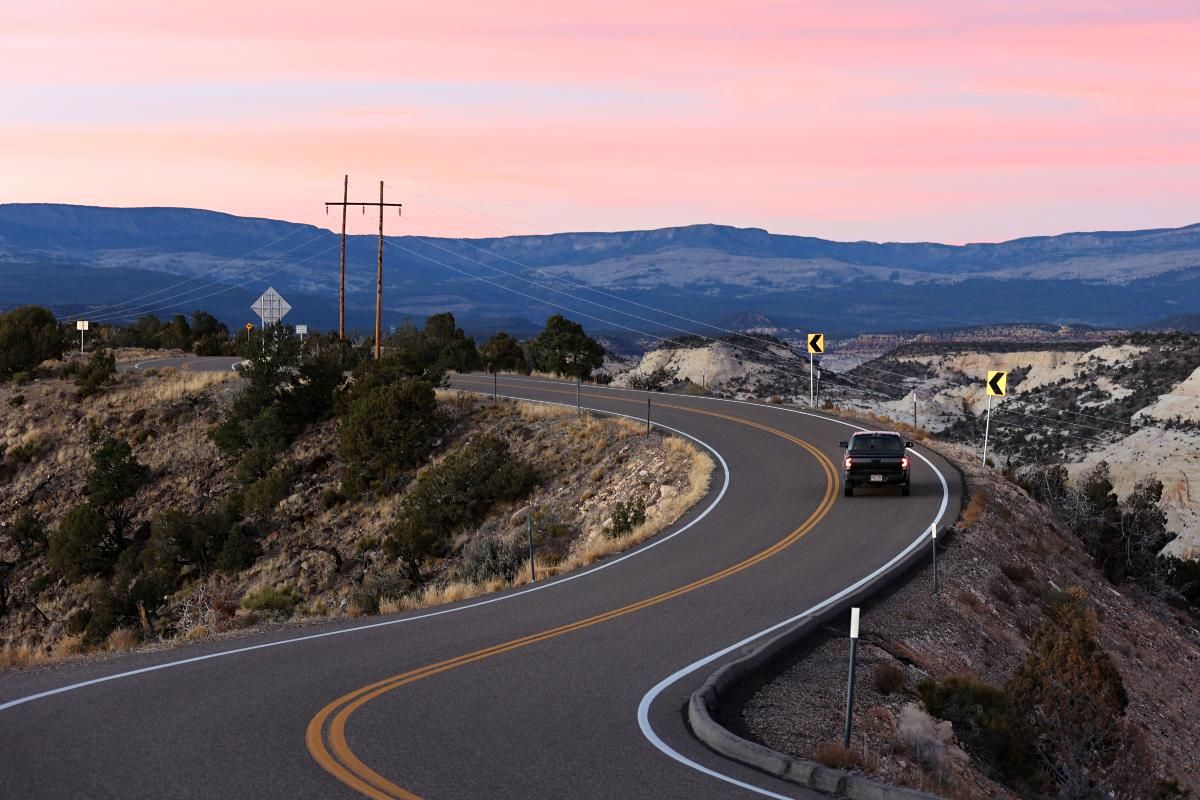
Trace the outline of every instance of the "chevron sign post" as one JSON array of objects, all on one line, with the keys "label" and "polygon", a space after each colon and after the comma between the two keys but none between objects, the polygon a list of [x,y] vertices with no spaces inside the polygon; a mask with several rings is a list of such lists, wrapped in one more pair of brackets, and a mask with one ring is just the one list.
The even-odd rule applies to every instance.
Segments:
[{"label": "chevron sign post", "polygon": [[816,401],[814,377],[814,354],[822,354],[825,352],[824,333],[810,333],[807,337],[807,347],[810,358],[810,407],[815,407]]},{"label": "chevron sign post", "polygon": [[988,371],[986,383],[987,405],[987,416],[985,424],[985,435],[983,445],[982,463],[986,467],[986,461],[992,404],[992,398],[997,396],[1002,397],[1006,396],[1007,390],[1007,371]]}]

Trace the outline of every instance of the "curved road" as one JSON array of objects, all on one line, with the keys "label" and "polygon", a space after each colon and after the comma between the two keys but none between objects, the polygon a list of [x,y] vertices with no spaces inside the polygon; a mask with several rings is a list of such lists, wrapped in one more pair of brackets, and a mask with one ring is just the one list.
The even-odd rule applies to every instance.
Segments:
[{"label": "curved road", "polygon": [[188,355],[176,357],[146,359],[134,363],[126,362],[118,365],[118,370],[125,371],[173,368],[186,371],[207,372],[221,372],[233,369],[243,360],[237,356],[225,356],[207,357]]},{"label": "curved road", "polygon": [[[82,664],[0,675],[0,797],[112,797],[499,798],[550,797],[733,798],[810,796],[799,789],[716,756],[690,737],[682,712],[687,696],[741,643],[820,603],[883,566],[938,521],[948,526],[958,514],[962,491],[957,471],[929,452],[915,462],[912,497],[885,490],[842,499],[836,464],[848,424],[774,406],[653,394],[653,421],[687,433],[717,453],[718,468],[709,496],[673,527],[639,548],[567,577],[453,606],[385,618],[337,622]],[[647,394],[589,386],[581,392],[584,408],[642,417]],[[503,376],[500,394],[575,405],[575,385]],[[491,376],[458,376],[456,387],[491,393]]]}]

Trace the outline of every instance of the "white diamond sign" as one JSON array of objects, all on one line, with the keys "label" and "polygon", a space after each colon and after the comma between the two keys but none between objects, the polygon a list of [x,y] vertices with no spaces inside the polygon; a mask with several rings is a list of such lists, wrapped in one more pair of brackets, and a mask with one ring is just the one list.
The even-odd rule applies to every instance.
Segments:
[{"label": "white diamond sign", "polygon": [[252,310],[259,316],[263,326],[279,323],[287,313],[291,310],[291,306],[272,288],[269,289],[253,303]]}]

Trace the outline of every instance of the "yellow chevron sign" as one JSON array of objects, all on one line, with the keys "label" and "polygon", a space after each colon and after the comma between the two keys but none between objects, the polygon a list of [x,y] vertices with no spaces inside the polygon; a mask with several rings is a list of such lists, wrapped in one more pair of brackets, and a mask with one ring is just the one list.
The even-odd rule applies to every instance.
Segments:
[{"label": "yellow chevron sign", "polygon": [[824,333],[810,333],[807,338],[808,352],[811,354],[820,354],[824,353]]},{"label": "yellow chevron sign", "polygon": [[1007,384],[1007,372],[1003,371],[989,371],[987,377],[987,396],[1006,396]]}]

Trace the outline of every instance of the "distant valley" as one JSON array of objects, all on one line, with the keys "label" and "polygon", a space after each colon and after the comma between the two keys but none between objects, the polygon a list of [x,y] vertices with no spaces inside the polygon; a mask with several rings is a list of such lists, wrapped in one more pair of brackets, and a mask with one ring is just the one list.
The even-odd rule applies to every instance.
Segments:
[{"label": "distant valley", "polygon": [[[634,350],[683,331],[712,332],[696,322],[728,327],[759,316],[783,328],[827,331],[831,336],[1023,322],[1112,328],[1195,327],[1200,300],[1200,224],[1176,229],[1068,234],[965,246],[830,241],[713,224],[645,231],[562,234],[467,240],[412,236],[389,237],[385,255],[385,327],[450,310],[476,335],[507,329],[519,334],[533,332],[550,313],[562,312]],[[337,324],[338,234],[313,226],[189,209],[155,208],[120,209],[48,204],[0,204],[0,308],[39,302],[62,314],[85,313],[102,320],[123,321],[147,312],[165,316],[204,307],[234,326],[254,319],[249,304],[270,285],[294,306],[288,320],[328,328]],[[372,325],[377,239],[353,235],[346,248],[349,326],[366,331]]]}]

